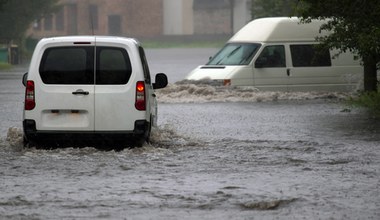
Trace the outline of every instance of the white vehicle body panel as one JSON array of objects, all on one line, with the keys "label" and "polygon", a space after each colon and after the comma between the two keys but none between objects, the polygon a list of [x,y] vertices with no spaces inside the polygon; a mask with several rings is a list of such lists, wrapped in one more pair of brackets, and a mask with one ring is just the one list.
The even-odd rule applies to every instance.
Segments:
[{"label": "white vehicle body panel", "polygon": [[[23,113],[24,133],[26,137],[37,142],[39,137],[55,138],[54,135],[79,134],[100,135],[116,134],[118,138],[124,138],[124,134],[145,139],[150,132],[150,126],[155,126],[157,119],[157,102],[154,92],[154,88],[162,88],[166,86],[167,80],[165,74],[161,74],[159,84],[154,87],[151,81],[148,65],[142,48],[136,40],[130,38],[98,36],[71,36],[42,39],[36,46],[28,72],[24,77],[24,86],[29,82],[34,83],[33,95],[35,103],[35,107],[31,109],[25,109]],[[143,84],[145,89],[139,93],[141,102],[144,107],[137,109],[137,83]],[[79,56],[70,56],[75,51]],[[65,54],[63,57],[68,59],[61,59],[60,54]],[[122,76],[122,81],[118,80]]]},{"label": "white vehicle body panel", "polygon": [[[360,82],[363,77],[363,68],[358,60],[355,60],[354,55],[348,52],[343,53],[336,57],[337,51],[330,51],[330,60],[331,64],[328,66],[294,66],[293,64],[295,57],[292,57],[291,51],[291,47],[295,46],[310,45],[317,45],[315,37],[325,35],[328,33],[320,33],[319,28],[325,21],[314,20],[308,24],[300,24],[299,18],[264,18],[252,21],[240,30],[227,42],[225,47],[215,55],[215,59],[222,53],[225,48],[231,45],[238,45],[257,44],[261,46],[255,53],[250,62],[243,65],[229,64],[231,63],[223,64],[223,59],[220,59],[220,64],[211,60],[208,64],[200,66],[191,71],[186,78],[188,80],[200,80],[205,79],[228,82],[224,84],[235,86],[253,86],[261,90],[300,91],[322,90],[325,91],[351,91],[357,89],[361,89]],[[284,59],[285,65],[280,67],[256,67],[256,63],[266,47],[276,45],[284,47]]]},{"label": "white vehicle body panel", "polygon": [[97,46],[117,47],[124,48],[130,55],[132,70],[131,77],[126,85],[95,85],[95,92],[95,130],[99,131],[126,130],[133,130],[134,126],[134,121],[137,119],[145,119],[147,118],[145,110],[143,112],[136,110],[134,105],[136,82],[139,81],[144,81],[143,74],[141,74],[143,71],[139,60],[138,51],[135,45],[127,45],[123,42],[114,41],[112,42],[102,42],[102,39],[97,38]]},{"label": "white vehicle body panel", "polygon": [[[68,41],[63,39],[43,39],[35,48],[36,53],[32,59],[28,74],[28,80],[34,81],[36,86],[35,87],[36,107],[31,111],[24,111],[24,118],[32,118],[36,120],[36,126],[37,130],[69,130],[76,131],[80,130],[85,131],[90,131],[94,130],[94,118],[95,114],[93,105],[95,96],[94,95],[95,89],[94,85],[48,85],[43,83],[39,73],[39,67],[44,51],[51,46],[57,47],[72,46],[72,41]],[[79,89],[89,92],[89,95],[74,95],[71,93]],[[95,45],[94,38],[86,38],[86,41],[91,42],[91,45]],[[79,41],[85,40],[82,37],[76,40]]]}]

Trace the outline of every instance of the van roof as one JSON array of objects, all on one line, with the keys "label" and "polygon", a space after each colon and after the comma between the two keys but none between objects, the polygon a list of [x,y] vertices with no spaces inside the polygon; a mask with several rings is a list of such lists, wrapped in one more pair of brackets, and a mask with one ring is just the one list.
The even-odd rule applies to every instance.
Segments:
[{"label": "van roof", "polygon": [[114,43],[126,42],[133,43],[138,45],[140,44],[136,39],[132,38],[121,37],[113,36],[93,36],[89,35],[87,36],[62,36],[46,38],[41,39],[41,42],[45,43],[62,42],[60,43],[67,42],[96,42],[94,41],[101,42],[116,42]]},{"label": "van roof", "polygon": [[310,23],[300,23],[301,19],[296,17],[274,17],[270,18],[263,18],[254,20],[249,23],[239,30],[228,42],[278,42],[301,41],[315,41],[316,36],[323,36],[327,33],[320,33],[320,26],[326,22],[326,20],[314,20]]}]

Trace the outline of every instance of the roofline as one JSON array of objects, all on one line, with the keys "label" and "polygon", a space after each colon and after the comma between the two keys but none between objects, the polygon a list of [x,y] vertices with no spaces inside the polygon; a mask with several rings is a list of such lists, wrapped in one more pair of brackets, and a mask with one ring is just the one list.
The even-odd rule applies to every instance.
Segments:
[{"label": "roofline", "polygon": [[266,18],[262,18],[251,21],[242,28],[234,35],[227,42],[285,42],[301,41],[306,42],[316,41],[316,37],[320,36],[324,36],[328,34],[328,32],[320,33],[320,26],[324,23],[326,23],[326,20],[314,20],[310,23],[301,23],[301,18],[295,17],[270,17]]}]

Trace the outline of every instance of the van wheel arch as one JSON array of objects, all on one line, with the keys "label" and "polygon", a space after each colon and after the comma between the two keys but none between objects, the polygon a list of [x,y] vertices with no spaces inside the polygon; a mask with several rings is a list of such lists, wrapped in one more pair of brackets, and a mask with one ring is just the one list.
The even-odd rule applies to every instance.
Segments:
[{"label": "van wheel arch", "polygon": [[135,142],[137,147],[142,147],[144,143],[150,143],[150,138],[152,126],[152,115],[150,118],[150,121],[147,121],[145,128],[145,129],[144,133],[137,136]]},{"label": "van wheel arch", "polygon": [[151,114],[150,119],[150,121],[149,121],[146,131],[144,135],[144,140],[148,143],[150,143],[150,139],[152,127],[153,117]]}]

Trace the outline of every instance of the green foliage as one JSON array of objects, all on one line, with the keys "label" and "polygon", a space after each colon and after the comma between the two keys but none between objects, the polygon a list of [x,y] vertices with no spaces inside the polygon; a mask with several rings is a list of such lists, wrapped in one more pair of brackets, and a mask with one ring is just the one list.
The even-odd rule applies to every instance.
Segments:
[{"label": "green foliage", "polygon": [[0,10],[2,10],[3,5],[9,0],[0,0]]},{"label": "green foliage", "polygon": [[0,39],[2,40],[9,41],[13,39],[21,39],[28,28],[33,21],[40,18],[56,9],[58,0],[4,0],[0,0]]},{"label": "green foliage", "polygon": [[264,17],[270,17],[287,16],[289,17],[293,15],[297,4],[298,0],[252,0],[252,11],[251,9],[253,19]]},{"label": "green foliage", "polygon": [[350,50],[356,52],[361,56],[373,55],[373,53],[380,54],[380,24],[379,20],[380,14],[380,2],[376,0],[300,0],[302,6],[298,7],[298,12],[300,16],[306,19],[314,18],[331,19],[322,28],[322,29],[333,32],[331,35],[321,39],[323,41],[331,47],[335,47],[344,51]]},{"label": "green foliage", "polygon": [[380,1],[376,0],[300,0],[297,9],[297,15],[303,18],[305,22],[309,22],[313,19],[327,19],[326,24],[321,27],[321,30],[328,30],[331,34],[319,39],[327,48],[335,48],[343,52],[350,51],[358,54],[364,64],[364,86],[366,91],[374,91],[377,89],[376,64],[380,62],[380,24],[379,20],[380,14]]},{"label": "green foliage", "polygon": [[357,97],[353,97],[349,100],[349,104],[353,107],[363,107],[367,109],[377,117],[380,117],[380,92],[364,92]]}]

